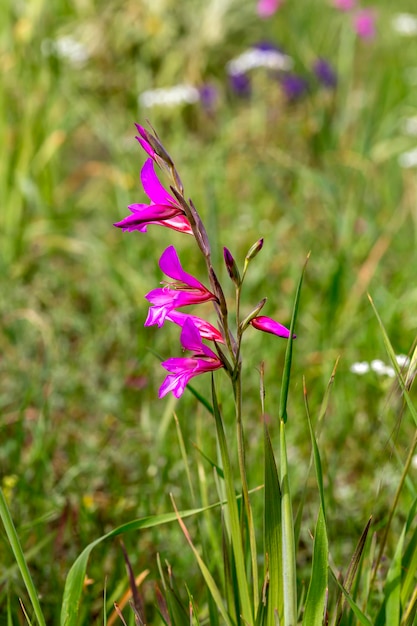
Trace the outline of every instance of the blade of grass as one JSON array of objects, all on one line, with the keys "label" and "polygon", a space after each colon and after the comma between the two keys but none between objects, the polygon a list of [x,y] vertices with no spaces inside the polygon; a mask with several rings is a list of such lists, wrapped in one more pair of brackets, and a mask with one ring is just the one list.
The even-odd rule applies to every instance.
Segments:
[{"label": "blade of grass", "polygon": [[266,423],[264,425],[264,474],[265,478],[264,497],[264,530],[265,572],[268,582],[267,595],[266,626],[275,626],[275,610],[279,613],[280,621],[283,617],[283,598],[282,553],[281,494],[278,473],[274,455]]},{"label": "blade of grass", "polygon": [[39,601],[37,592],[34,584],[24,555],[17,532],[15,527],[5,498],[2,490],[0,487],[0,516],[2,520],[10,546],[20,571],[32,605],[39,626],[46,626],[45,620],[43,614]]},{"label": "blade of grass", "polygon": [[[350,592],[359,566],[372,520],[372,515],[367,523],[355,549],[348,567],[343,586],[337,581],[344,595],[349,595],[348,602],[351,604]],[[342,599],[342,592],[339,597],[336,609],[336,615],[335,622],[336,626],[339,624],[341,619],[345,602]]]},{"label": "blade of grass", "polygon": [[397,626],[400,624],[401,604],[401,586],[402,564],[402,556],[406,526],[404,526],[403,530],[399,538],[393,559],[390,567],[388,571],[384,590],[386,602],[385,609],[386,623],[392,626]]},{"label": "blade of grass", "polygon": [[[61,612],[61,618],[60,622],[61,626],[76,626],[78,613],[86,570],[88,559],[93,549],[103,541],[134,530],[149,528],[176,521],[177,517],[175,513],[169,513],[137,519],[120,526],[90,543],[77,558],[70,570],[67,577],[64,590]],[[194,515],[202,513],[212,508],[218,507],[222,503],[218,503],[206,507],[180,512],[181,518],[185,518]]]},{"label": "blade of grass", "polygon": [[217,436],[223,467],[230,525],[231,540],[233,548],[241,607],[242,618],[249,624],[253,624],[253,617],[245,565],[245,561],[242,543],[238,510],[236,497],[233,480],[231,464],[222,419],[217,400],[213,376],[212,378],[212,394],[214,415],[216,426]]},{"label": "blade of grass", "polygon": [[330,573],[333,579],[339,588],[341,593],[342,593],[357,619],[362,626],[373,626],[372,622],[369,619],[361,610],[345,588],[340,582],[334,573],[330,568]]},{"label": "blade of grass", "polygon": [[297,288],[294,303],[290,328],[290,335],[287,344],[281,388],[279,411],[279,418],[285,423],[287,420],[287,404],[291,369],[294,331],[299,304],[302,284],[308,261],[309,261],[310,253],[309,253],[304,264]]},{"label": "blade of grass", "polygon": [[283,585],[284,607],[284,622],[285,626],[296,626],[297,622],[297,595],[296,572],[295,545],[293,515],[288,470],[287,451],[285,433],[285,423],[282,419],[280,422],[280,468],[281,480],[282,534],[282,569]]},{"label": "blade of grass", "polygon": [[328,543],[324,511],[320,506],[315,532],[313,554],[311,577],[306,599],[305,608],[303,619],[303,626],[322,626],[325,609],[327,591],[328,589]]},{"label": "blade of grass", "polygon": [[190,535],[176,507],[174,499],[171,493],[171,500],[176,513],[178,522],[192,550],[204,579],[211,594],[224,621],[227,626],[233,626],[232,622],[225,608],[221,594],[208,568],[195,547]]}]

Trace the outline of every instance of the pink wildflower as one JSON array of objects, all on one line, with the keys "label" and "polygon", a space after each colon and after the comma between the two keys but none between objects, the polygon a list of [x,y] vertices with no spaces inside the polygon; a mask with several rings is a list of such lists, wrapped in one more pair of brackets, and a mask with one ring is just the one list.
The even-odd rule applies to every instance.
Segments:
[{"label": "pink wildflower", "polygon": [[363,39],[373,39],[376,33],[375,22],[375,13],[370,9],[364,9],[359,11],[354,15],[353,20],[353,25],[356,32],[359,37]]},{"label": "pink wildflower", "polygon": [[216,296],[194,277],[183,270],[174,246],[170,246],[165,250],[160,259],[159,266],[164,273],[176,282],[166,284],[163,288],[159,288],[151,291],[145,297],[152,305],[149,310],[145,326],[156,324],[161,328],[168,314],[175,309],[181,307],[204,302],[211,300],[216,300]]},{"label": "pink wildflower", "polygon": [[141,181],[145,192],[151,200],[150,205],[142,204],[133,204],[128,207],[132,214],[126,217],[113,225],[120,228],[126,231],[138,230],[146,233],[148,224],[155,224],[162,225],[177,231],[192,234],[192,230],[188,220],[185,215],[183,210],[174,197],[165,190],[156,175],[152,158],[146,160],[141,172]]},{"label": "pink wildflower", "polygon": [[191,320],[190,319],[185,320],[181,334],[181,343],[184,349],[190,350],[194,353],[189,357],[170,358],[161,364],[170,374],[166,377],[159,390],[159,398],[164,397],[167,393],[172,392],[177,399],[182,395],[190,379],[205,372],[213,371],[224,366],[218,356],[209,348],[203,344],[201,337],[197,328]]},{"label": "pink wildflower", "polygon": [[356,0],[333,0],[333,6],[338,9],[342,11],[348,12],[354,9],[356,4]]},{"label": "pink wildflower", "polygon": [[266,19],[272,16],[278,9],[282,5],[282,0],[258,0],[257,7],[257,15],[263,19]]}]

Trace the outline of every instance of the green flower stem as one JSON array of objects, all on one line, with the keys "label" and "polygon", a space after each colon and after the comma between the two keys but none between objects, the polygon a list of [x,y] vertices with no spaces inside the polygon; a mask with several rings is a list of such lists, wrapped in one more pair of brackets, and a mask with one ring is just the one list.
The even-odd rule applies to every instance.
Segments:
[{"label": "green flower stem", "polygon": [[31,577],[24,555],[7,503],[2,490],[0,489],[0,515],[12,550],[20,571],[36,616],[39,626],[46,626],[44,618],[34,583]]},{"label": "green flower stem", "polygon": [[234,383],[236,414],[237,440],[238,446],[238,453],[239,467],[244,504],[247,518],[249,534],[249,540],[251,559],[253,586],[253,599],[254,613],[256,616],[258,609],[258,587],[259,583],[258,578],[256,540],[251,506],[249,497],[249,493],[246,474],[245,455],[244,436],[242,420],[242,399],[241,372],[239,367],[237,378]]},{"label": "green flower stem", "polygon": [[295,546],[294,527],[288,470],[287,454],[285,432],[285,423],[282,418],[280,421],[280,467],[282,503],[282,554],[284,610],[284,622],[285,626],[296,626],[297,622],[297,594],[296,579]]}]

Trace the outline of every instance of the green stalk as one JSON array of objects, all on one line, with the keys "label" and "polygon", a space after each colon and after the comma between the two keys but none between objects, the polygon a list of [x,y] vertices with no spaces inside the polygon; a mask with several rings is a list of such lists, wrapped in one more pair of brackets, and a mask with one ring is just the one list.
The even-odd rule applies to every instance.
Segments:
[{"label": "green stalk", "polygon": [[253,617],[253,612],[251,604],[248,583],[246,574],[245,561],[240,526],[239,517],[229,452],[222,419],[219,408],[215,391],[214,380],[212,379],[213,406],[217,435],[223,466],[226,495],[230,524],[231,539],[236,567],[236,573],[241,605],[241,615],[244,622],[250,625],[254,624]]},{"label": "green stalk", "polygon": [[282,526],[283,589],[284,603],[284,626],[296,626],[297,622],[297,596],[296,577],[295,548],[294,525],[288,471],[287,452],[285,434],[285,423],[283,419],[280,420],[280,464],[281,486]]},{"label": "green stalk", "polygon": [[30,574],[18,536],[5,498],[2,490],[0,487],[0,516],[3,522],[9,543],[20,571],[30,599],[37,621],[40,626],[46,626],[36,589]]},{"label": "green stalk", "polygon": [[244,438],[242,419],[242,400],[241,373],[239,367],[238,375],[234,385],[236,413],[237,438],[239,467],[244,504],[248,523],[252,573],[253,581],[253,598],[254,614],[257,614],[259,598],[258,597],[258,587],[259,583],[258,578],[257,558],[256,541],[252,510],[249,497],[249,493],[246,474]]}]

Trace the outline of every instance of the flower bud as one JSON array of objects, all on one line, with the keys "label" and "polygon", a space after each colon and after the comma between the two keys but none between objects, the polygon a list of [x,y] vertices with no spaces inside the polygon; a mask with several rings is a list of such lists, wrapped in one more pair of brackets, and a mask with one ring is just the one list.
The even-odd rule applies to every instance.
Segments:
[{"label": "flower bud", "polygon": [[227,270],[229,275],[231,279],[235,284],[236,286],[240,286],[241,282],[240,274],[238,268],[234,259],[230,251],[224,246],[224,259]]},{"label": "flower bud", "polygon": [[253,319],[258,316],[258,315],[264,306],[267,300],[267,298],[263,298],[258,304],[252,312],[241,322],[240,327],[241,332],[243,333],[244,331]]},{"label": "flower bud", "polygon": [[261,238],[254,244],[252,246],[247,253],[245,258],[246,262],[248,262],[257,256],[257,255],[261,250],[263,246],[264,240],[265,239]]}]

